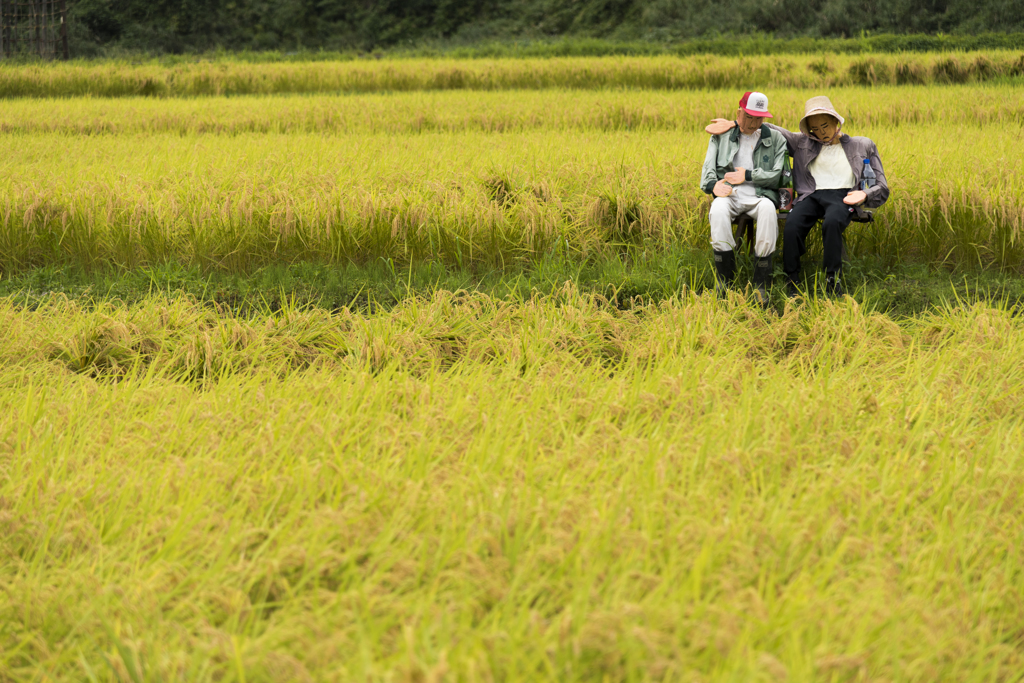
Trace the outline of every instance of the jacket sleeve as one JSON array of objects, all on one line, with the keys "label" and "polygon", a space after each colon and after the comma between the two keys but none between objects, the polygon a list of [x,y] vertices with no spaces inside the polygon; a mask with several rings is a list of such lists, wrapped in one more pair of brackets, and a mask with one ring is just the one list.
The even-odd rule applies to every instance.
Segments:
[{"label": "jacket sleeve", "polygon": [[719,136],[715,135],[710,137],[708,148],[702,170],[700,185],[701,189],[707,194],[712,194],[714,186],[720,178],[718,174],[717,163]]},{"label": "jacket sleeve", "polygon": [[782,140],[775,138],[772,145],[774,154],[773,162],[770,170],[763,169],[755,167],[747,170],[747,179],[752,182],[755,186],[773,189],[778,189],[780,185],[785,159],[787,152],[787,146]]},{"label": "jacket sleeve", "polygon": [[782,135],[790,147],[795,149],[798,141],[803,135],[803,133],[795,133],[786,129],[771,123],[767,123],[768,127]]},{"label": "jacket sleeve", "polygon": [[879,154],[875,143],[871,142],[868,152],[868,157],[870,160],[870,164],[876,175],[876,185],[868,190],[866,199],[864,205],[869,208],[877,208],[883,205],[887,201],[890,191]]}]

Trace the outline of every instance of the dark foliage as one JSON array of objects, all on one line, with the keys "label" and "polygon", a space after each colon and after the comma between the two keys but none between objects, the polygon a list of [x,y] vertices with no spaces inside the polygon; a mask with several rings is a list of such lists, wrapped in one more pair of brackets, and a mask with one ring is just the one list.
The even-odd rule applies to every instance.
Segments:
[{"label": "dark foliage", "polygon": [[367,51],[415,45],[459,46],[491,41],[546,40],[557,37],[666,42],[745,35],[767,35],[784,38],[841,38],[872,34],[974,34],[1024,31],[1024,0],[693,0],[71,0],[70,11],[72,46],[76,56],[99,55],[112,49],[158,54],[216,50]]}]

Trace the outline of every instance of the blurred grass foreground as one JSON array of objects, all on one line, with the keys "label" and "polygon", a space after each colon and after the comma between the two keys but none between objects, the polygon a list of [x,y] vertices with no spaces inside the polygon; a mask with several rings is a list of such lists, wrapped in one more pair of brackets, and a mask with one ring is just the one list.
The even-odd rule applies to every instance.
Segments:
[{"label": "blurred grass foreground", "polygon": [[764,318],[739,298],[690,297],[623,312],[568,287],[555,295],[513,302],[459,293],[414,300],[376,317],[296,308],[240,319],[182,299],[154,297],[131,308],[111,303],[90,309],[56,299],[32,312],[0,303],[6,339],[0,358],[0,587],[0,674],[7,680],[674,680],[1013,680],[1023,667],[1020,535],[1024,381],[1021,318],[988,306],[942,311],[898,324],[847,301],[789,306],[781,317]]}]

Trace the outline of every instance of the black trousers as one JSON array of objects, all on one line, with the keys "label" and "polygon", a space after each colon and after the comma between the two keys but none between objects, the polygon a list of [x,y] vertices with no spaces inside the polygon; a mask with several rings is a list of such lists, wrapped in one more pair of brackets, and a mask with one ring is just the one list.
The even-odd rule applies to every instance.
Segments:
[{"label": "black trousers", "polygon": [[827,276],[839,274],[842,263],[842,236],[851,219],[853,207],[844,204],[843,200],[850,190],[846,189],[832,189],[828,190],[818,190],[808,195],[797,203],[787,217],[784,229],[783,250],[783,266],[785,274],[792,281],[798,278],[800,270],[800,257],[807,252],[807,239],[816,222],[822,218],[823,265]]}]

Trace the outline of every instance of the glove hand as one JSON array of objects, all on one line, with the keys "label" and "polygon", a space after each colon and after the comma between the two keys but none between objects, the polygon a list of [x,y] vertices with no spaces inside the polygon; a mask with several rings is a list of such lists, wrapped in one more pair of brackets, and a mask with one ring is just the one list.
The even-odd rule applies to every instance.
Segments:
[{"label": "glove hand", "polygon": [[712,135],[719,135],[727,132],[735,126],[735,122],[731,120],[716,118],[712,120],[712,124],[708,125],[705,129],[706,132]]},{"label": "glove hand", "polygon": [[854,206],[862,204],[866,200],[867,196],[865,192],[861,190],[853,190],[843,199],[844,203],[848,205]]},{"label": "glove hand", "polygon": [[713,189],[713,194],[717,197],[725,197],[729,196],[732,192],[732,187],[724,181],[720,180],[715,185]]},{"label": "glove hand", "polygon": [[724,174],[724,181],[734,186],[745,182],[745,169],[741,167],[733,171]]}]

